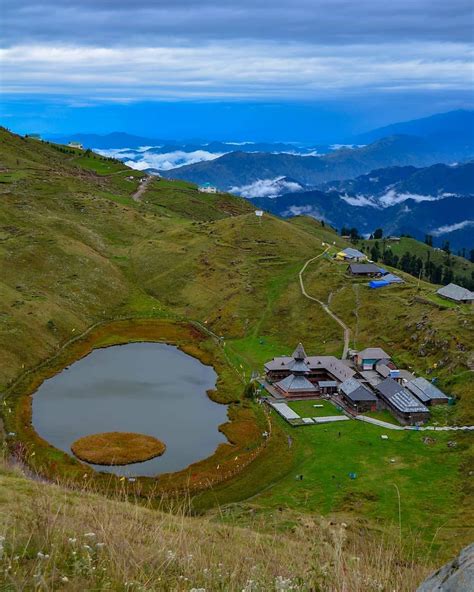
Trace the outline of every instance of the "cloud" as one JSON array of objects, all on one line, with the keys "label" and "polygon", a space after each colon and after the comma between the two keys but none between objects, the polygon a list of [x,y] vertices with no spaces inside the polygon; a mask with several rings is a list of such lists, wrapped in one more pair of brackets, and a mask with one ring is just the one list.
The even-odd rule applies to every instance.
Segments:
[{"label": "cloud", "polygon": [[250,98],[255,99],[325,99],[329,91],[333,98],[351,93],[418,91],[459,91],[471,89],[472,79],[470,48],[463,43],[414,43],[403,46],[386,43],[375,49],[369,44],[332,46],[302,43],[248,42],[244,44],[224,41],[203,43],[196,46],[180,46],[166,45],[143,47],[113,47],[52,44],[38,44],[17,45],[0,50],[2,65],[2,90],[5,95],[58,95],[75,101],[85,97],[90,102],[111,101],[117,103],[149,100]]},{"label": "cloud", "polygon": [[170,39],[176,44],[199,45],[210,40],[250,40],[287,42],[296,38],[308,43],[317,38],[322,45],[352,44],[362,38],[373,44],[395,41],[403,45],[420,40],[442,43],[458,40],[469,42],[472,38],[472,6],[470,0],[452,0],[448,3],[443,0],[399,0],[391,3],[378,0],[295,0],[290,3],[286,0],[275,0],[269,5],[267,0],[178,0],[171,2],[151,0],[113,0],[69,0],[57,3],[52,0],[4,0],[2,4],[2,35],[6,44],[40,42],[47,40],[63,43],[72,40],[87,45],[124,43],[128,46],[144,46]]},{"label": "cloud", "polygon": [[388,208],[402,203],[409,200],[414,201],[418,203],[426,201],[437,201],[449,197],[455,196],[455,194],[445,193],[437,196],[413,194],[409,193],[397,193],[394,189],[390,189],[384,194],[380,196],[362,195],[360,194],[353,196],[345,194],[340,196],[342,200],[351,205],[357,207]]},{"label": "cloud", "polygon": [[304,206],[291,206],[286,210],[282,213],[283,217],[288,217],[304,215],[310,216],[319,220],[324,220],[329,223],[331,222],[316,208],[313,206],[308,205]]},{"label": "cloud", "polygon": [[352,196],[346,194],[339,197],[343,200],[350,205],[357,207],[367,207],[365,206],[374,207],[379,207],[372,197],[367,197],[362,195]]},{"label": "cloud", "polygon": [[474,220],[465,220],[458,223],[453,223],[455,224],[441,226],[431,231],[431,234],[435,236],[439,236],[457,231],[474,225]]},{"label": "cloud", "polygon": [[299,183],[289,180],[284,177],[277,177],[272,179],[266,179],[258,180],[250,184],[241,186],[235,186],[230,189],[230,192],[239,195],[249,198],[268,197],[273,198],[285,193],[296,192],[302,190],[303,188]]},{"label": "cloud", "polygon": [[444,196],[438,196],[422,195],[407,193],[398,193],[394,190],[389,190],[383,195],[377,198],[378,203],[383,207],[388,207],[402,203],[408,200],[412,200],[418,203],[425,201],[437,201],[444,198]]},{"label": "cloud", "polygon": [[[186,152],[181,150],[160,154],[146,151],[139,155],[133,154],[134,158],[131,160],[125,160],[124,153],[114,155],[124,161],[126,165],[137,170],[144,170],[149,168],[153,168],[166,171],[177,167],[215,159],[223,155],[225,153],[213,153],[202,150],[198,150],[190,152]],[[100,150],[100,153],[115,152],[117,151]]]}]

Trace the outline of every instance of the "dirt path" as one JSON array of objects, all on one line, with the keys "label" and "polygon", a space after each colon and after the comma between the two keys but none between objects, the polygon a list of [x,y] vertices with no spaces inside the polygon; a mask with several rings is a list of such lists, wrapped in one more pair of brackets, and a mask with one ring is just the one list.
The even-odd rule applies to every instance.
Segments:
[{"label": "dirt path", "polygon": [[141,201],[141,198],[144,192],[146,191],[147,187],[153,179],[155,177],[151,176],[147,176],[146,178],[140,185],[136,192],[131,196],[134,201],[139,202]]},{"label": "dirt path", "polygon": [[329,250],[329,246],[322,253],[306,261],[299,273],[299,280],[302,294],[307,298],[318,303],[328,315],[332,317],[342,328],[344,333],[344,345],[341,359],[346,359],[349,347],[350,337],[351,333],[349,327],[336,315],[335,315],[325,303],[310,295],[306,291],[303,280],[303,275],[309,264],[321,257]]}]

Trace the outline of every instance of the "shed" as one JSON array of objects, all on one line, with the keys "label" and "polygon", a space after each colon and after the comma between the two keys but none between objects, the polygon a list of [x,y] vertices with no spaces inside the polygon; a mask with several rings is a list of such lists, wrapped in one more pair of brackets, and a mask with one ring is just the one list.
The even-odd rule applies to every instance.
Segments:
[{"label": "shed", "polygon": [[424,422],[429,419],[429,409],[424,405],[408,390],[391,378],[387,378],[375,387],[378,394],[398,420],[402,423],[411,425]]},{"label": "shed", "polygon": [[352,261],[356,262],[360,261],[364,261],[368,258],[363,252],[351,247],[349,247],[341,251],[336,254],[336,259],[342,261]]},{"label": "shed", "polygon": [[474,293],[467,289],[453,283],[451,283],[437,290],[437,294],[445,298],[456,302],[465,303],[470,303],[474,301]]},{"label": "shed", "polygon": [[356,354],[355,359],[357,365],[363,370],[371,370],[375,369],[375,365],[383,359],[386,363],[390,361],[390,357],[382,348],[376,347],[366,348]]},{"label": "shed", "polygon": [[383,280],[388,282],[391,283],[404,283],[404,280],[398,276],[395,275],[390,273],[387,273],[387,274],[383,276]]},{"label": "shed", "polygon": [[407,383],[406,388],[416,396],[422,403],[426,405],[447,404],[450,398],[445,394],[432,383],[422,377],[418,377]]},{"label": "shed", "polygon": [[350,409],[358,413],[362,413],[368,411],[375,411],[377,404],[377,398],[369,389],[354,378],[350,378],[342,383],[339,388],[341,396]]},{"label": "shed", "polygon": [[377,277],[383,274],[380,269],[376,264],[370,263],[352,263],[348,266],[348,270],[352,275],[366,277]]}]

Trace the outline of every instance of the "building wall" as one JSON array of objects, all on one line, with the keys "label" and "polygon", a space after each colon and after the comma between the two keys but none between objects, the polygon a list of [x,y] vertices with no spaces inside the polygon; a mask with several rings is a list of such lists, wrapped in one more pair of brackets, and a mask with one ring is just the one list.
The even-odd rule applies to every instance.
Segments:
[{"label": "building wall", "polygon": [[362,401],[355,403],[343,393],[341,391],[341,396],[345,404],[351,409],[358,413],[362,413],[370,411],[376,411],[377,407],[377,403],[369,401]]}]

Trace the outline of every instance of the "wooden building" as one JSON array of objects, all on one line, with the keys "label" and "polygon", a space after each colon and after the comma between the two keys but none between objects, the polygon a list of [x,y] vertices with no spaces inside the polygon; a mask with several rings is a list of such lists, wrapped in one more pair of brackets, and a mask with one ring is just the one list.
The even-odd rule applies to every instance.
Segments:
[{"label": "wooden building", "polygon": [[358,414],[370,411],[375,411],[377,408],[377,397],[363,384],[354,378],[350,378],[342,383],[339,387],[339,392],[343,401],[348,407],[351,410]]},{"label": "wooden building", "polygon": [[403,424],[408,425],[412,425],[424,423],[429,419],[430,415],[428,408],[424,405],[408,390],[400,384],[391,378],[387,378],[375,386],[376,393],[396,418]]}]

